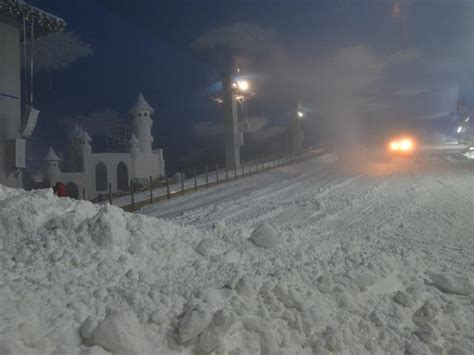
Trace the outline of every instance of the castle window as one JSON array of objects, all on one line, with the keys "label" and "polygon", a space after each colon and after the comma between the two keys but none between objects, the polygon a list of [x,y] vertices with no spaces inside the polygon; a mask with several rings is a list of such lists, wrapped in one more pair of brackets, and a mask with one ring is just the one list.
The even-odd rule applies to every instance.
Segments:
[{"label": "castle window", "polygon": [[95,177],[96,191],[106,191],[107,189],[108,182],[107,175],[107,170],[106,166],[103,162],[99,162],[96,166],[95,173]]},{"label": "castle window", "polygon": [[120,190],[127,190],[128,186],[128,169],[127,165],[123,162],[120,162],[117,166],[117,189]]}]

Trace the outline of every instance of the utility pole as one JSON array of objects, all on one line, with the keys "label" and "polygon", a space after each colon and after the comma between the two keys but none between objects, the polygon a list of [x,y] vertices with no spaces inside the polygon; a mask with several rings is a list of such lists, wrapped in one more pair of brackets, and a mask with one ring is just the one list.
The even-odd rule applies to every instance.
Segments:
[{"label": "utility pole", "polygon": [[291,126],[290,128],[291,136],[292,154],[300,154],[302,150],[301,124],[300,123],[304,116],[304,113],[299,104],[296,111],[292,115]]},{"label": "utility pole", "polygon": [[231,70],[223,76],[223,102],[224,124],[225,155],[225,162],[228,170],[240,169],[240,136],[238,123],[237,102],[233,87],[234,79]]}]

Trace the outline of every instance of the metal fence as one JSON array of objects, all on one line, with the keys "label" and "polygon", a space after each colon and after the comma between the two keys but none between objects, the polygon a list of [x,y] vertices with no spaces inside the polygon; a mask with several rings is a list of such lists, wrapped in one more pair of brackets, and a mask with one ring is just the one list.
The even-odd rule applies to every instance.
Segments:
[{"label": "metal fence", "polygon": [[269,158],[262,158],[242,162],[240,168],[229,170],[226,167],[222,168],[217,164],[212,167],[207,165],[203,168],[204,173],[198,174],[196,169],[191,169],[191,177],[185,178],[185,174],[181,172],[172,177],[167,176],[159,179],[152,179],[151,176],[146,184],[139,184],[135,181],[130,181],[129,190],[114,194],[113,195],[110,183],[108,195],[101,195],[101,201],[94,202],[106,202],[117,205],[127,211],[134,211],[144,207],[203,189],[234,181],[272,169],[320,156],[326,152],[326,149],[321,148],[309,149],[297,155],[287,155]]}]

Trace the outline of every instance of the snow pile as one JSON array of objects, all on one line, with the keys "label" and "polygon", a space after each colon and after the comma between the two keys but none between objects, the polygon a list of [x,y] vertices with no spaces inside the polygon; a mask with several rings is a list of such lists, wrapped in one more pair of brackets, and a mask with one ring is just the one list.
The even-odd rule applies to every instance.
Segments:
[{"label": "snow pile", "polygon": [[318,354],[445,353],[468,354],[474,351],[472,338],[474,293],[469,275],[455,275],[439,270],[429,271],[413,249],[368,235],[355,239],[319,239],[316,244],[314,235],[303,235],[294,230],[281,230],[268,224],[255,226],[217,224],[211,229],[202,230],[136,214],[130,214],[112,206],[99,206],[86,202],[54,197],[51,191],[24,192],[0,186],[0,354],[72,354],[76,355],[131,354]]},{"label": "snow pile", "polygon": [[281,240],[281,234],[278,233],[273,226],[267,223],[263,223],[256,227],[252,233],[250,238],[257,246],[265,248],[272,248],[279,244]]}]

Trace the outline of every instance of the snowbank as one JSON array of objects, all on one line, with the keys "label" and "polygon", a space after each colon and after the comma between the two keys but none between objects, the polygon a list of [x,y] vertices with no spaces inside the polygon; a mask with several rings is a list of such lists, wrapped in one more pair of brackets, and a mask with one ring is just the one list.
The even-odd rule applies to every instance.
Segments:
[{"label": "snowbank", "polygon": [[315,243],[313,236],[266,226],[255,234],[268,248],[257,248],[249,238],[254,229],[246,226],[218,224],[206,231],[136,214],[130,214],[112,206],[99,206],[86,202],[55,197],[50,190],[28,192],[0,187],[0,354],[72,354],[77,355],[124,354],[315,354],[448,353],[472,353],[474,346],[469,334],[471,315],[461,311],[463,306],[473,307],[473,287],[468,275],[453,275],[420,271],[419,256],[406,247],[383,243],[370,236],[341,243],[333,241]]}]

